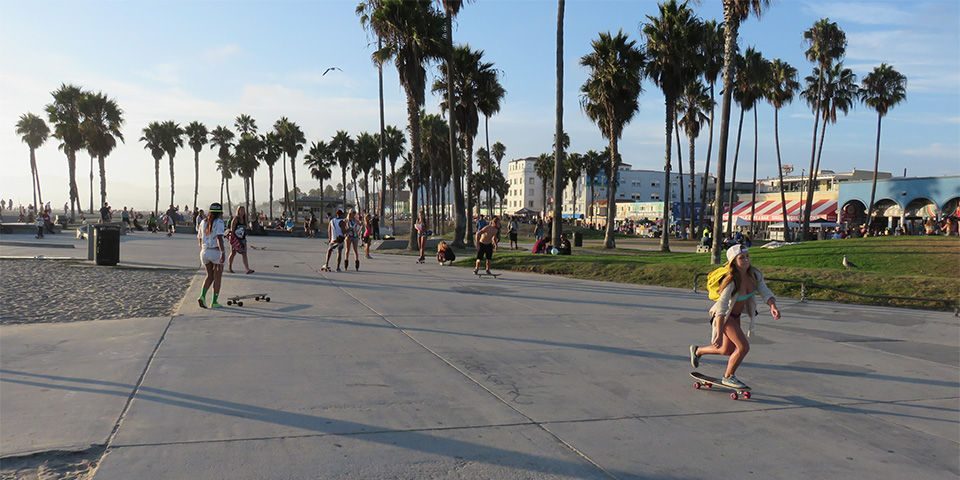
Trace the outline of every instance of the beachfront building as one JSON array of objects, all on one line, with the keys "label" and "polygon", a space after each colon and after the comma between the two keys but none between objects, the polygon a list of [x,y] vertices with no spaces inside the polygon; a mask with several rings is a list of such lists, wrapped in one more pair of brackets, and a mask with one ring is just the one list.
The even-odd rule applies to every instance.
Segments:
[{"label": "beachfront building", "polygon": [[[519,211],[543,212],[545,207],[543,200],[543,182],[537,175],[535,169],[536,157],[528,157],[511,160],[508,164],[506,175],[509,187],[508,194],[504,201],[505,205],[504,211],[508,214],[513,214]],[[552,189],[549,189],[548,196],[552,194]]]}]

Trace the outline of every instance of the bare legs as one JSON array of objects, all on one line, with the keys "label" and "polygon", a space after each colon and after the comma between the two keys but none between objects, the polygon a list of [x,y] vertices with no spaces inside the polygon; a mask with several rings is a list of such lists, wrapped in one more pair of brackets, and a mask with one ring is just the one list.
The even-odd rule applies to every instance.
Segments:
[{"label": "bare legs", "polygon": [[741,327],[740,319],[728,316],[720,333],[722,336],[722,343],[719,348],[712,345],[700,347],[695,352],[696,355],[720,355],[729,356],[728,365],[724,376],[727,377],[733,376],[747,354],[750,348],[748,341]]},{"label": "bare legs", "polygon": [[424,257],[424,250],[427,237],[423,235],[419,235],[418,238],[418,245],[419,249],[420,259],[421,261]]},{"label": "bare legs", "polygon": [[217,264],[211,262],[203,264],[207,273],[202,287],[205,292],[212,284],[213,290],[214,294],[219,294],[222,278],[223,265]]}]

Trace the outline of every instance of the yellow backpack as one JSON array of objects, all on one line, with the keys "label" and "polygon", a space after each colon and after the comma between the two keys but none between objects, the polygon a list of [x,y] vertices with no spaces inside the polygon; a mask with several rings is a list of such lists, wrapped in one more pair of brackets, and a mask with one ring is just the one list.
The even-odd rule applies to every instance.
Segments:
[{"label": "yellow backpack", "polygon": [[720,297],[720,287],[728,268],[724,266],[711,271],[708,275],[707,280],[707,289],[710,300],[717,301]]}]

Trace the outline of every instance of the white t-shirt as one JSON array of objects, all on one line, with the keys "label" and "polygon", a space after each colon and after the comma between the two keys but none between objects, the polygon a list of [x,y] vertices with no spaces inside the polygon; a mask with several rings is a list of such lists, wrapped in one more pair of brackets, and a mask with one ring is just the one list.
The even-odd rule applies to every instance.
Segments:
[{"label": "white t-shirt", "polygon": [[202,249],[219,249],[219,244],[217,240],[218,235],[220,236],[224,235],[225,227],[222,218],[216,218],[213,223],[210,234],[206,234],[206,224],[207,220],[203,219],[200,223],[197,232],[197,237],[202,239]]}]

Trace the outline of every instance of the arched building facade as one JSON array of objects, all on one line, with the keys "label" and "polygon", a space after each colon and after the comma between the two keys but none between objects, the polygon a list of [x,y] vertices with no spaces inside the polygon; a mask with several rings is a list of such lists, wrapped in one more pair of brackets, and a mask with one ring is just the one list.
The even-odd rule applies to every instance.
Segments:
[{"label": "arched building facade", "polygon": [[[873,218],[870,224],[871,228],[877,229],[903,227],[905,231],[914,232],[922,230],[922,225],[929,217],[938,222],[945,218],[960,217],[960,175],[934,177],[900,177],[878,180],[875,196]],[[841,183],[838,196],[839,215],[838,221],[847,226],[859,226],[867,223],[867,208],[871,195],[872,181],[853,181]]]}]

